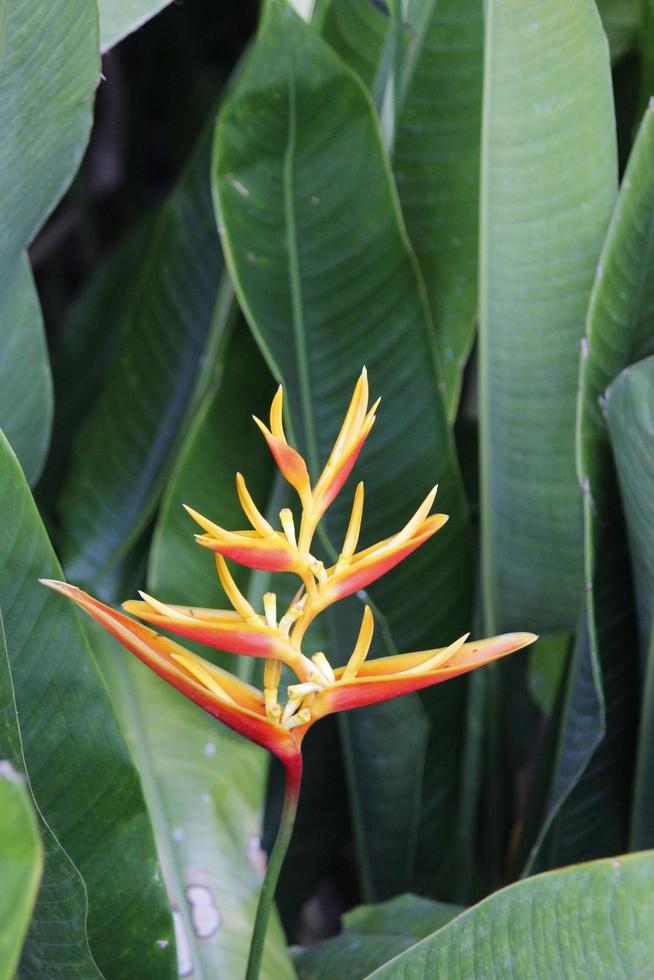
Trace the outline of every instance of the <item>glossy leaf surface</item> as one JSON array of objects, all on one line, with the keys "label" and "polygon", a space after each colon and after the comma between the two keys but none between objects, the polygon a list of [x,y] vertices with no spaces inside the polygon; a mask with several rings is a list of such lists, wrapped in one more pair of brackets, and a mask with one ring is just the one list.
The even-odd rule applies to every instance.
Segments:
[{"label": "glossy leaf surface", "polygon": [[650,357],[626,369],[607,391],[607,415],[627,522],[637,600],[643,673],[643,687],[638,756],[632,818],[632,847],[640,848],[654,841],[654,822],[651,817],[654,797],[654,646],[651,639],[654,625],[654,558],[652,529],[654,472],[653,456],[654,436],[654,359]]},{"label": "glossy leaf surface", "polygon": [[84,878],[89,898],[88,932],[90,947],[101,971],[116,977],[166,977],[175,975],[168,901],[159,881],[156,853],[138,776],[121,735],[104,687],[72,607],[38,583],[39,577],[62,578],[62,574],[48,540],[15,456],[2,436],[0,440],[0,607],[3,613],[26,766],[35,800],[45,820]]},{"label": "glossy leaf surface", "polygon": [[77,438],[61,499],[62,559],[71,581],[96,588],[136,540],[152,516],[181,437],[189,423],[195,393],[204,365],[209,373],[225,327],[224,308],[214,315],[222,263],[212,215],[208,178],[208,134],[204,135],[162,210],[147,257],[133,292],[120,343],[101,390]]},{"label": "glossy leaf surface", "polygon": [[[88,908],[86,888],[79,872],[41,815],[36,811],[39,852],[43,841],[45,867],[20,959],[20,976],[37,980],[46,974],[52,980],[96,980],[101,977],[89,949],[86,931]],[[1,614],[0,616],[0,756],[11,764],[14,770],[23,780],[32,805],[33,799],[26,776],[27,769],[22,748],[21,737]]]},{"label": "glossy leaf surface", "polygon": [[2,883],[0,894],[0,914],[2,925],[0,936],[0,976],[8,979],[14,976],[24,939],[32,914],[43,866],[43,848],[39,835],[36,817],[28,790],[20,774],[5,760],[0,765],[0,876]]},{"label": "glossy leaf surface", "polygon": [[572,6],[565,0],[491,0],[486,11],[485,83],[482,143],[480,282],[480,391],[483,571],[487,630],[525,628],[540,631],[574,628],[582,592],[581,501],[575,473],[574,444],[578,352],[588,300],[617,185],[614,115],[607,45],[594,2],[585,0]]},{"label": "glossy leaf surface", "polygon": [[426,976],[446,976],[452,980],[483,980],[494,975],[524,980],[544,976],[592,976],[598,980],[646,976],[654,957],[654,936],[650,925],[654,908],[654,854],[645,853],[589,863],[531,878],[502,890],[455,918],[451,923],[370,974],[372,979],[417,980]]},{"label": "glossy leaf surface", "polygon": [[90,131],[94,90],[100,74],[97,46],[97,10],[94,0],[54,0],[44,9],[39,0],[27,0],[19,5],[5,1],[0,7],[0,31],[2,42],[2,70],[0,74],[0,130],[3,135],[0,151],[0,344],[0,424],[12,441],[30,482],[34,482],[40,472],[48,442],[52,411],[51,383],[39,303],[25,249],[67,187],[79,164]]},{"label": "glossy leaf surface", "polygon": [[432,901],[412,894],[403,894],[382,904],[361,906],[343,915],[343,932],[335,938],[327,940],[312,948],[297,950],[294,960],[300,980],[340,980],[346,974],[364,976],[396,955],[442,926],[462,911],[461,907]]}]

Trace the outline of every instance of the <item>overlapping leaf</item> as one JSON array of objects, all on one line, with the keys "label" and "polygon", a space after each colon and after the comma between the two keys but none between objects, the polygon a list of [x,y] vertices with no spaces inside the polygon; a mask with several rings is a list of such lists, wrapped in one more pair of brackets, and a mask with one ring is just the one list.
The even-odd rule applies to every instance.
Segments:
[{"label": "overlapping leaf", "polygon": [[100,47],[103,54],[129,34],[136,30],[169,4],[171,0],[98,0],[100,23]]},{"label": "overlapping leaf", "polygon": [[169,905],[158,877],[156,853],[138,777],[119,730],[103,684],[71,606],[38,584],[38,577],[61,578],[61,573],[15,456],[2,436],[0,443],[0,605],[4,618],[26,768],[40,812],[85,879],[89,900],[88,933],[91,950],[101,970],[114,977],[167,977],[175,974]]},{"label": "overlapping leaf", "polygon": [[382,904],[361,906],[344,915],[342,934],[313,947],[296,951],[295,962],[300,980],[315,978],[322,980],[339,980],[345,975],[367,976],[369,972],[382,965],[407,948],[442,926],[462,911],[461,907],[432,901],[412,894],[405,894]]},{"label": "overlapping leaf", "polygon": [[563,976],[578,977],[592,976],[596,980],[648,976],[654,957],[654,935],[650,926],[654,908],[654,854],[647,853],[593,862],[538,876],[499,891],[369,975],[377,979],[418,980],[426,976],[447,977],[452,980],[486,980],[489,976],[522,978]]},{"label": "overlapping leaf", "polygon": [[[450,415],[456,413],[461,375],[474,335],[477,301],[479,138],[481,116],[483,45],[482,4],[477,0],[435,2],[431,0],[411,0],[401,22],[403,54],[392,121],[393,168],[407,230],[423,274],[435,328]],[[323,33],[332,46],[360,76],[380,104],[379,86],[386,76],[395,27],[391,18],[378,7],[355,0],[332,0],[324,18]],[[378,107],[387,125],[383,104]]]},{"label": "overlapping leaf", "polygon": [[0,9],[2,59],[0,75],[0,130],[3,134],[0,156],[0,345],[4,354],[0,360],[0,423],[13,443],[30,482],[35,482],[42,466],[48,442],[52,411],[51,382],[39,305],[25,249],[73,177],[79,163],[91,127],[93,93],[99,77],[99,60],[97,48],[97,10],[95,0],[54,0],[45,7],[37,0],[26,0],[19,5],[5,2]]},{"label": "overlapping leaf", "polygon": [[[582,342],[578,411],[577,466],[584,499],[586,601],[587,631],[576,646],[549,804],[548,823],[562,805],[564,810],[549,834],[547,867],[580,857],[599,856],[625,847],[630,768],[623,760],[632,758],[635,705],[635,642],[632,599],[624,525],[618,504],[615,470],[601,403],[607,386],[628,363],[654,350],[654,184],[651,178],[651,161],[654,150],[654,112],[648,109],[635,142],[603,248],[588,310],[586,336]],[[563,801],[579,782],[568,803]]]},{"label": "overlapping leaf", "polygon": [[581,592],[582,560],[581,501],[573,463],[578,352],[588,300],[617,185],[614,114],[607,45],[594,2],[585,0],[572,7],[565,1],[491,0],[487,7],[481,194],[480,392],[483,565],[487,628],[527,628],[539,631],[575,628]]},{"label": "overlapping leaf", "polygon": [[20,774],[15,771],[7,761],[1,761],[0,766],[0,872],[3,887],[0,891],[0,914],[2,925],[0,936],[0,976],[8,980],[15,974],[24,938],[28,928],[39,884],[43,862],[43,849],[39,835],[35,813],[29,793]]},{"label": "overlapping leaf", "polygon": [[[45,848],[45,867],[21,956],[20,973],[24,978],[41,978],[45,973],[53,980],[96,980],[101,976],[91,955],[86,934],[86,923],[88,908],[86,891],[82,877],[41,815],[37,814],[38,829]],[[24,779],[29,792],[17,713],[6,646],[3,621],[0,613],[0,757],[11,762],[16,772]]]},{"label": "overlapping leaf", "polygon": [[626,369],[607,391],[607,415],[627,522],[637,599],[640,640],[643,668],[643,687],[637,767],[634,790],[631,845],[635,848],[647,847],[654,839],[654,822],[652,818],[652,804],[654,798],[654,647],[652,640],[654,621],[654,550],[652,536],[654,469],[653,461],[654,433],[654,359],[650,357]]},{"label": "overlapping leaf", "polygon": [[209,186],[209,133],[205,133],[161,212],[138,282],[135,286],[118,350],[99,394],[77,438],[61,500],[62,548],[63,563],[71,580],[101,590],[101,579],[116,565],[150,521],[182,435],[190,420],[198,387],[209,380],[216,348],[222,340],[227,319],[225,304],[216,306],[222,263],[212,215]]}]

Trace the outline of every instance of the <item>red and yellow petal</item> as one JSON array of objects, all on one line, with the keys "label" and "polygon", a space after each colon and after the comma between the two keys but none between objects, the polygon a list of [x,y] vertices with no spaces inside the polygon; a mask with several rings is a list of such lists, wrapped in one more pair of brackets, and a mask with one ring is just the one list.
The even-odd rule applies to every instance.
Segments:
[{"label": "red and yellow petal", "polygon": [[286,442],[274,435],[258,418],[254,417],[254,420],[262,432],[278,467],[287,481],[295,488],[303,501],[310,502],[310,480],[306,464],[302,456]]},{"label": "red and yellow petal", "polygon": [[[279,657],[282,648],[278,637],[268,626],[246,623],[238,616],[222,620],[215,618],[201,618],[202,611],[183,607],[168,606],[170,615],[154,609],[147,601],[130,600],[122,604],[125,611],[147,622],[190,640],[232,653],[256,657]],[[184,608],[187,614],[181,614]]]},{"label": "red and yellow petal", "polygon": [[353,557],[349,565],[332,575],[321,591],[321,598],[325,600],[326,605],[344,598],[366,587],[388,572],[424,543],[448,521],[447,515],[437,514],[426,519],[416,534],[396,547],[388,546],[387,542],[383,542]]},{"label": "red and yellow petal", "polygon": [[312,715],[315,719],[331,713],[376,703],[426,688],[464,674],[510,654],[534,642],[537,637],[530,633],[510,633],[472,642],[463,643],[444,666],[421,672],[420,665],[432,660],[447,648],[398,655],[364,662],[356,677],[350,680],[340,681],[345,668],[336,669],[336,684],[317,695],[312,708]]},{"label": "red and yellow petal", "polygon": [[[299,748],[289,732],[267,718],[261,692],[236,677],[197,656],[179,645],[95,599],[74,586],[51,580],[42,580],[44,584],[70,598],[110,633],[129,651],[156,673],[188,698],[229,727],[277,755],[287,764],[298,754]],[[196,660],[224,691],[227,697],[222,697],[204,685],[175,659],[175,655]]]},{"label": "red and yellow petal", "polygon": [[243,566],[264,571],[299,573],[298,568],[299,564],[297,554],[290,546],[286,538],[277,532],[274,537],[262,538],[253,536],[249,537],[250,532],[243,532],[227,538],[217,538],[211,535],[197,535],[196,540],[199,544]]}]

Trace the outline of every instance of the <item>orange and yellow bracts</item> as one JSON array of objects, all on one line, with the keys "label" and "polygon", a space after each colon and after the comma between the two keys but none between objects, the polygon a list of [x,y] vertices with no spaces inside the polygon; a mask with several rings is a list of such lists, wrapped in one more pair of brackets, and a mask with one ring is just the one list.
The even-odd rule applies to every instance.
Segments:
[{"label": "orange and yellow bracts", "polygon": [[[373,612],[365,606],[358,639],[346,666],[334,669],[324,651],[307,658],[301,649],[306,632],[314,619],[330,605],[365,588],[400,563],[445,525],[448,516],[430,513],[436,496],[435,487],[400,531],[362,551],[356,550],[363,521],[364,484],[356,486],[350,520],[337,561],[328,568],[311,552],[319,521],[343,487],[374,424],[379,400],[370,409],[366,369],[358,379],[347,413],[325,467],[313,485],[304,457],[287,442],[283,422],[283,393],[280,387],[272,402],[269,427],[255,419],[282,474],[297,493],[301,510],[298,529],[291,509],[281,510],[277,529],[256,506],[240,473],[236,479],[237,493],[250,528],[230,531],[188,507],[189,514],[203,529],[196,542],[215,553],[217,573],[232,608],[225,610],[166,604],[146,594],[125,603],[124,610],[157,628],[241,656],[265,658],[262,692],[144,625],[101,603],[72,585],[50,581],[43,583],[72,599],[151,669],[222,722],[271,751],[298,774],[301,770],[301,743],[306,732],[321,716],[382,701],[446,681],[520,649],[536,639],[532,633],[513,633],[473,642],[465,635],[446,647],[367,661],[374,628]],[[227,559],[253,569],[296,574],[302,585],[287,608],[278,611],[276,594],[269,592],[262,596],[263,611],[259,613],[238,588],[228,569]],[[278,696],[284,664],[298,679],[287,686],[285,699]]]}]

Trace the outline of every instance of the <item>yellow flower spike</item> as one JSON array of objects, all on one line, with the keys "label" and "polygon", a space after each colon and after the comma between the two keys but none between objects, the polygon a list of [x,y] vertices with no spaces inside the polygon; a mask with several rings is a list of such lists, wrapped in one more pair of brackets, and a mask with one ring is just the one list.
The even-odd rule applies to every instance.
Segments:
[{"label": "yellow flower spike", "polygon": [[335,681],[335,674],[324,652],[320,651],[311,657],[311,660],[323,676],[328,684],[333,684]]},{"label": "yellow flower spike", "polygon": [[278,660],[269,659],[265,661],[263,682],[264,684],[264,702],[268,716],[275,719],[280,717],[281,712],[281,708],[278,703],[278,688],[281,677],[282,665]]},{"label": "yellow flower spike", "polygon": [[358,542],[361,528],[364,499],[364,483],[360,481],[356,488],[351,514],[347,530],[339,560],[339,564],[344,564],[352,558]]},{"label": "yellow flower spike", "polygon": [[427,672],[445,666],[455,655],[469,638],[470,633],[466,633],[456,640],[446,648],[436,653],[425,661],[407,668],[403,671],[398,672],[397,676],[408,676],[414,674]]},{"label": "yellow flower spike", "polygon": [[293,549],[297,549],[297,544],[295,526],[294,520],[292,512],[289,508],[284,508],[280,511],[279,515],[283,530],[289,543]]},{"label": "yellow flower spike", "polygon": [[282,442],[287,442],[283,426],[283,388],[280,384],[271,404],[270,413],[270,428],[273,435]]},{"label": "yellow flower spike", "polygon": [[259,622],[260,618],[245,597],[242,595],[230,573],[224,558],[220,554],[216,554],[215,558],[218,576],[224,590],[234,608],[242,617],[247,622]]},{"label": "yellow flower spike", "polygon": [[268,625],[273,629],[277,627],[276,614],[277,616],[277,598],[275,593],[268,592],[263,595],[264,613]]},{"label": "yellow flower spike", "polygon": [[356,644],[353,651],[343,672],[341,679],[346,681],[356,677],[368,654],[372,640],[374,629],[374,619],[370,607],[366,605],[363,615],[359,633]]},{"label": "yellow flower spike", "polygon": [[236,480],[237,492],[242,509],[255,530],[264,538],[275,536],[275,531],[269,523],[260,512],[256,506],[248,490],[242,474],[236,473]]},{"label": "yellow flower spike", "polygon": [[172,658],[175,662],[179,663],[205,687],[209,691],[227,703],[232,705],[236,705],[235,700],[224,691],[224,690],[205,668],[184,652],[171,653]]}]

